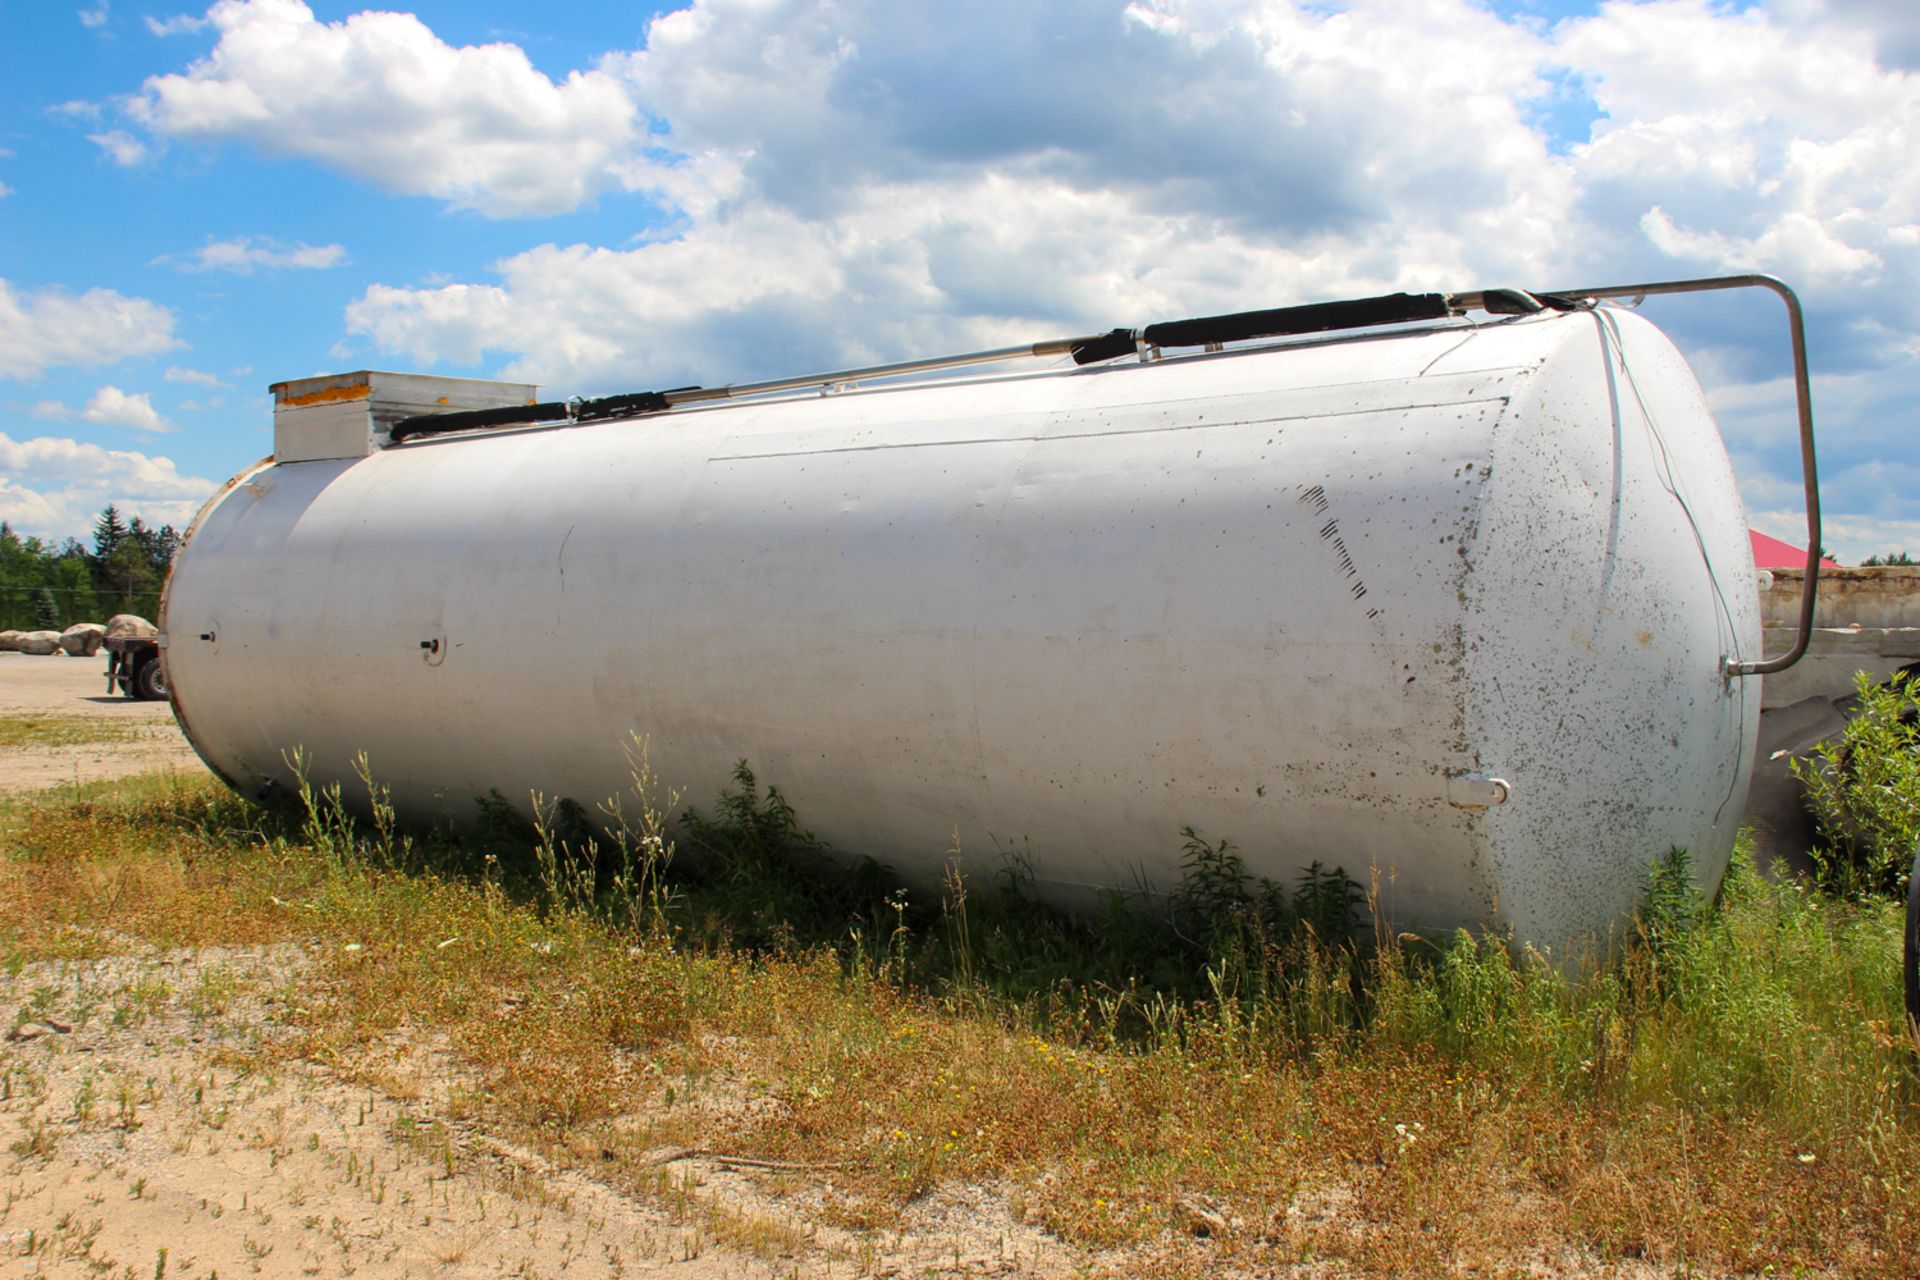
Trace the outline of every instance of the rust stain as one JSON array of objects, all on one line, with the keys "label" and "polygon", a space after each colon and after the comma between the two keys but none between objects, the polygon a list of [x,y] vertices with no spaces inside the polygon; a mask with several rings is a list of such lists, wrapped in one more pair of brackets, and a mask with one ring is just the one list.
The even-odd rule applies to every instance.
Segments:
[{"label": "rust stain", "polygon": [[1653,639],[1653,634],[1647,630],[1642,630],[1636,633],[1636,639],[1640,645],[1644,647],[1650,645]]},{"label": "rust stain", "polygon": [[370,386],[363,384],[357,386],[331,387],[296,396],[287,396],[279,402],[287,407],[305,407],[318,404],[366,399],[370,394]]}]

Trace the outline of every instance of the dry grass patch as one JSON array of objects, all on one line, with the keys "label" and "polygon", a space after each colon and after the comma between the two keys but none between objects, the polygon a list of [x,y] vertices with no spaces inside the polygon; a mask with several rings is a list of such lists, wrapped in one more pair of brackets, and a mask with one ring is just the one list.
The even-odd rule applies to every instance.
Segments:
[{"label": "dry grass patch", "polygon": [[37,747],[59,747],[103,743],[125,743],[155,739],[171,732],[170,726],[97,716],[48,714],[39,715],[0,716],[0,748]]}]

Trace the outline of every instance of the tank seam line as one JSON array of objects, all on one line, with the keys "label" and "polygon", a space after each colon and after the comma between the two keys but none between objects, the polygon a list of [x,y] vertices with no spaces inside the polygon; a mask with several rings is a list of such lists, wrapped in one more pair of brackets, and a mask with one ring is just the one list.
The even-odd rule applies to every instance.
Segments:
[{"label": "tank seam line", "polygon": [[1507,403],[1509,394],[1413,403],[1397,403],[1366,408],[1225,421],[1108,431],[950,439],[737,454],[709,455],[708,462],[766,460],[792,457],[997,444],[1026,444],[1158,434],[1351,417],[1478,404]]}]

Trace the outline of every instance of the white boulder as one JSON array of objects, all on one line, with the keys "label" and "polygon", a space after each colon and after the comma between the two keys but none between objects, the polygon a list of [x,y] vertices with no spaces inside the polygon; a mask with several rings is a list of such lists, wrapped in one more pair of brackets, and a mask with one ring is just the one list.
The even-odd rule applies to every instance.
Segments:
[{"label": "white boulder", "polygon": [[59,634],[58,643],[68,656],[79,657],[94,657],[99,651],[107,629],[99,623],[76,623]]},{"label": "white boulder", "polygon": [[22,633],[19,644],[19,651],[25,654],[40,656],[52,655],[61,651],[61,632],[44,630]]},{"label": "white boulder", "polygon": [[112,616],[106,625],[105,635],[108,639],[153,637],[158,634],[157,626],[141,616],[129,614],[120,614]]}]

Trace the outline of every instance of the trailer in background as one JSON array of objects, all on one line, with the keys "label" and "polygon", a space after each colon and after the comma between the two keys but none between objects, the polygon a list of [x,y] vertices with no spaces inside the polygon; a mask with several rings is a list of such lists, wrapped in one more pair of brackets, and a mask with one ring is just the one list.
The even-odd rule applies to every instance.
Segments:
[{"label": "trailer in background", "polygon": [[116,692],[135,700],[168,700],[169,692],[161,649],[156,636],[119,636],[103,639],[102,647],[109,657],[106,672],[109,694]]}]

